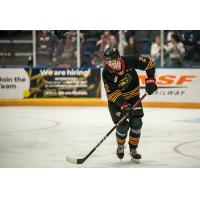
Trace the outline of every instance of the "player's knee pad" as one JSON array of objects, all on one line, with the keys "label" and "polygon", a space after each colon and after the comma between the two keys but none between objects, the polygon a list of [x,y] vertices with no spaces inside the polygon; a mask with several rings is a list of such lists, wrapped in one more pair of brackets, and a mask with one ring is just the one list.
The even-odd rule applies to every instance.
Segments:
[{"label": "player's knee pad", "polygon": [[137,132],[141,131],[142,125],[143,125],[142,118],[131,118],[130,121],[129,120],[131,130]]},{"label": "player's knee pad", "polygon": [[118,125],[116,130],[118,135],[125,136],[127,135],[129,128],[129,124],[127,120],[124,120],[119,126]]}]

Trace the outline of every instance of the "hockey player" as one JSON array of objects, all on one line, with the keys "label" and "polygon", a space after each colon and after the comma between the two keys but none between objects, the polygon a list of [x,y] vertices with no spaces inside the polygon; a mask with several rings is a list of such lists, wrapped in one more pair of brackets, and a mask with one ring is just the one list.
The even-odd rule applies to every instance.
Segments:
[{"label": "hockey player", "polygon": [[124,155],[124,145],[130,128],[128,144],[129,142],[130,153],[131,159],[139,162],[141,155],[137,152],[137,148],[139,143],[141,133],[143,112],[142,104],[140,103],[137,107],[132,110],[131,107],[139,98],[140,93],[139,80],[137,73],[135,69],[140,69],[146,71],[147,77],[145,80],[146,84],[146,92],[150,95],[157,90],[156,81],[154,77],[155,71],[155,67],[153,62],[149,59],[144,57],[124,56],[120,56],[119,51],[114,47],[109,47],[104,51],[104,56],[105,66],[103,70],[102,75],[107,96],[108,100],[108,106],[112,119],[115,124],[125,115],[127,116],[126,120],[125,120],[117,127],[116,132],[116,138],[118,146],[117,149],[117,155],[119,159],[123,159]]}]

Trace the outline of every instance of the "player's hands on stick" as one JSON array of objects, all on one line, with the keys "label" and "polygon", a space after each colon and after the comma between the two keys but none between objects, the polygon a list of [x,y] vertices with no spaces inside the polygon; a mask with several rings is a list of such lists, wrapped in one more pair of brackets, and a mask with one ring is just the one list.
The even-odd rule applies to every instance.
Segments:
[{"label": "player's hands on stick", "polygon": [[131,107],[127,104],[123,104],[121,107],[122,114],[125,115],[126,115],[126,116],[129,120],[131,113]]},{"label": "player's hands on stick", "polygon": [[146,84],[146,88],[145,88],[148,95],[150,95],[154,93],[157,89],[157,86],[155,82],[156,82],[156,79],[154,78],[149,78],[145,79]]}]

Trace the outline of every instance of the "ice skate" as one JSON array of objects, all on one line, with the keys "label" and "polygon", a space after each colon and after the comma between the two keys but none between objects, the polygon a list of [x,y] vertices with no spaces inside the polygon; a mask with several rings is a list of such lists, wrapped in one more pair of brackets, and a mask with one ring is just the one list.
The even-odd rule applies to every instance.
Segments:
[{"label": "ice skate", "polygon": [[122,144],[123,145],[118,144],[117,150],[116,154],[117,152],[117,156],[120,160],[123,159],[124,155],[124,145]]},{"label": "ice skate", "polygon": [[130,149],[130,152],[131,160],[134,161],[134,162],[139,164],[140,162],[141,156],[137,151],[136,149]]}]

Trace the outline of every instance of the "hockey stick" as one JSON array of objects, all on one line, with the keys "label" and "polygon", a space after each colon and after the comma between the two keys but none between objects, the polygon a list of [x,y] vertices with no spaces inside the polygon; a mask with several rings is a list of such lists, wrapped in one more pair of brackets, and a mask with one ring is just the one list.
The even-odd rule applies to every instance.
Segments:
[{"label": "hockey stick", "polygon": [[[102,139],[87,155],[83,158],[79,159],[69,158],[71,157],[66,157],[66,161],[73,164],[80,164],[84,163],[87,158],[98,148],[96,147],[99,147],[102,142],[115,130],[117,126],[123,122],[126,118],[126,115],[124,115],[118,122]],[[145,93],[132,107],[131,109],[135,108],[142,100],[146,97],[147,93]]]}]

